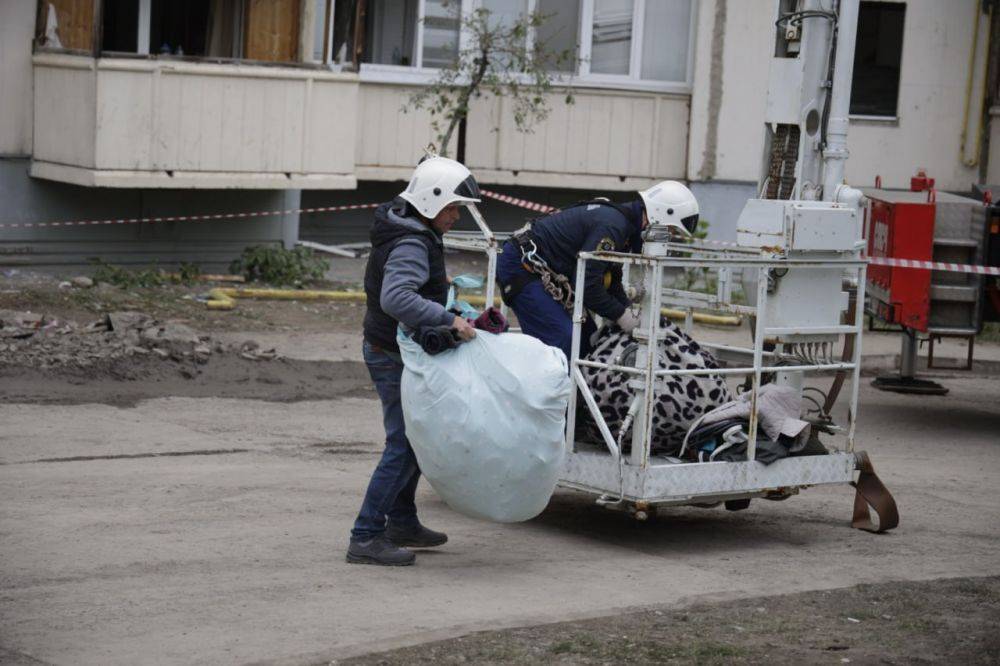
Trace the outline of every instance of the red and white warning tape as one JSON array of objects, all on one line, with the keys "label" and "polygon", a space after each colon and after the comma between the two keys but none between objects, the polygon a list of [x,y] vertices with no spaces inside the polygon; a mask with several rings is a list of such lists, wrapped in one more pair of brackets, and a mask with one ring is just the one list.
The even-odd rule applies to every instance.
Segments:
[{"label": "red and white warning tape", "polygon": [[264,211],[176,216],[167,216],[140,218],[129,218],[31,223],[0,223],[0,228],[34,228],[76,226],[111,225],[118,224],[137,224],[161,222],[190,221],[225,220],[262,217],[269,217],[293,214],[302,214],[376,208],[379,204],[355,204],[336,206]]},{"label": "red and white warning tape", "polygon": [[[0,228],[33,228],[138,224],[165,222],[225,220],[271,217],[286,215],[331,212],[376,208],[380,203],[368,203],[321,207],[287,209],[281,210],[191,215],[161,216],[151,217],[61,221],[32,223],[0,223]],[[556,208],[493,192],[484,190],[483,195],[500,201],[539,212],[550,212],[556,210]]]},{"label": "red and white warning tape", "polygon": [[547,213],[557,210],[557,208],[537,203],[487,190],[481,190],[481,194],[487,197],[506,203],[524,208],[538,212]]},{"label": "red and white warning tape", "polygon": [[[1000,275],[1000,268],[974,265],[912,260],[881,257],[867,257],[870,263],[876,265],[883,265],[907,268],[920,268],[952,272],[971,273],[985,275]],[[506,203],[541,212],[550,212],[558,209],[552,207],[489,191],[483,190],[483,195]],[[696,243],[728,247],[739,247],[737,243],[707,239],[698,239]]]},{"label": "red and white warning tape", "polygon": [[[34,223],[0,223],[0,228],[38,228],[51,227],[138,224],[162,222],[224,220],[270,217],[293,214],[305,214],[377,208],[378,203],[369,203],[267,211],[259,211],[195,215],[67,221]],[[867,257],[870,264],[907,268],[924,269],[985,275],[1000,275],[1000,267],[989,267],[985,266],[881,257]],[[554,207],[537,203],[488,190],[481,190],[482,196],[537,212],[547,213],[559,210]],[[735,243],[700,238],[699,243],[706,244],[735,247]]]},{"label": "red and white warning tape", "polygon": [[870,264],[906,268],[927,269],[951,272],[970,273],[984,275],[1000,275],[1000,267],[991,267],[979,265],[958,264],[954,263],[904,259],[884,257],[867,257]]}]

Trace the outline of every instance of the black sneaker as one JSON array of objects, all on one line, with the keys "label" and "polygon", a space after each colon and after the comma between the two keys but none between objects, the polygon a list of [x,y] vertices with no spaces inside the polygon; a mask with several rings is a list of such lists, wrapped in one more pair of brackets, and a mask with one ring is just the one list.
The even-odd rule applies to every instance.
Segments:
[{"label": "black sneaker", "polygon": [[379,535],[367,541],[351,541],[346,556],[346,562],[351,563],[357,563],[387,566],[403,566],[412,565],[415,560],[415,554],[396,545],[383,535]]},{"label": "black sneaker", "polygon": [[412,528],[394,527],[391,523],[385,533],[387,538],[394,544],[401,547],[428,548],[443,545],[448,541],[447,535],[427,528],[419,524]]}]

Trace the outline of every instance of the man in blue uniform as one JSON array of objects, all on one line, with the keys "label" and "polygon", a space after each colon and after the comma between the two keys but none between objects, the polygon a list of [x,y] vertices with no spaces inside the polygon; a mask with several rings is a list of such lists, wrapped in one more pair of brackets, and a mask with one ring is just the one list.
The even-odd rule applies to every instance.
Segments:
[{"label": "man in blue uniform", "polygon": [[419,163],[404,193],[377,209],[371,232],[372,251],[367,264],[364,283],[367,301],[364,329],[363,356],[382,404],[386,441],[384,452],[371,478],[360,511],[353,528],[346,558],[349,563],[388,565],[410,565],[416,558],[407,547],[425,548],[445,544],[447,535],[424,527],[418,520],[414,498],[421,471],[406,435],[400,395],[403,366],[396,339],[398,325],[414,329],[424,326],[451,326],[464,341],[475,337],[475,329],[464,319],[445,310],[449,285],[445,269],[442,237],[459,218],[459,206],[479,202],[479,187],[467,168],[454,160],[433,156]]},{"label": "man in blue uniform", "polygon": [[[570,359],[572,338],[571,316],[578,254],[584,251],[606,251],[640,253],[642,248],[642,232],[649,224],[675,229],[685,235],[694,231],[698,220],[698,204],[692,192],[677,181],[665,181],[639,193],[641,199],[625,204],[614,204],[605,200],[596,200],[569,207],[541,218],[506,242],[498,262],[497,275],[503,300],[516,314],[522,331],[562,350]],[[637,315],[629,308],[630,302],[624,288],[620,263],[588,260],[584,282],[583,302],[585,310],[630,332],[638,325]],[[594,322],[589,318],[583,329],[580,356],[586,355],[588,338],[594,329]]]}]

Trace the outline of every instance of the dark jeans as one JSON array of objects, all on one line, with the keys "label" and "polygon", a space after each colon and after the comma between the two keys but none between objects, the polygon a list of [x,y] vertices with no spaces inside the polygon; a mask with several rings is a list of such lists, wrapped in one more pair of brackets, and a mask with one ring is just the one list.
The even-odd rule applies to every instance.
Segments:
[{"label": "dark jeans", "polygon": [[[573,328],[571,314],[545,291],[541,281],[535,279],[526,283],[520,293],[512,299],[511,306],[517,317],[522,333],[532,336],[551,346],[561,349],[570,360]],[[503,251],[498,260],[497,271],[497,278],[501,285],[510,284],[516,277],[530,275],[521,264],[521,253],[512,241],[507,241],[503,247]],[[597,328],[592,318],[588,317],[582,328],[581,337],[580,358],[584,358],[589,350],[589,338]]]},{"label": "dark jeans", "polygon": [[395,525],[405,527],[418,525],[414,500],[420,472],[415,455],[406,436],[400,397],[400,385],[404,364],[386,353],[374,350],[366,340],[363,344],[364,359],[382,404],[386,440],[384,452],[371,478],[358,516],[351,534],[352,541],[365,541],[384,532],[387,518]]}]

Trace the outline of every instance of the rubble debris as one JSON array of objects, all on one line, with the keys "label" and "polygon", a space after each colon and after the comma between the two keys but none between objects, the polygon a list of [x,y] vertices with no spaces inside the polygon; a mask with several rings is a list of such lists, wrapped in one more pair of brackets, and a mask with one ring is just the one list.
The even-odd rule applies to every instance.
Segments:
[{"label": "rubble debris", "polygon": [[160,359],[178,364],[183,375],[190,378],[196,376],[198,371],[188,367],[207,363],[211,356],[230,353],[252,361],[272,360],[278,356],[274,349],[261,350],[259,344],[251,340],[238,345],[228,345],[196,331],[181,321],[175,320],[159,321],[144,313],[136,311],[112,312],[95,321],[84,324],[60,320],[40,313],[0,310],[0,365],[42,368],[65,367],[87,368],[102,363],[132,356]]},{"label": "rubble debris", "polygon": [[71,279],[70,281],[73,286],[79,288],[90,288],[94,286],[94,282],[91,278],[84,276],[78,276]]},{"label": "rubble debris", "polygon": [[108,330],[124,332],[133,329],[142,330],[152,323],[152,317],[143,313],[134,311],[122,311],[107,314],[103,322]]}]

